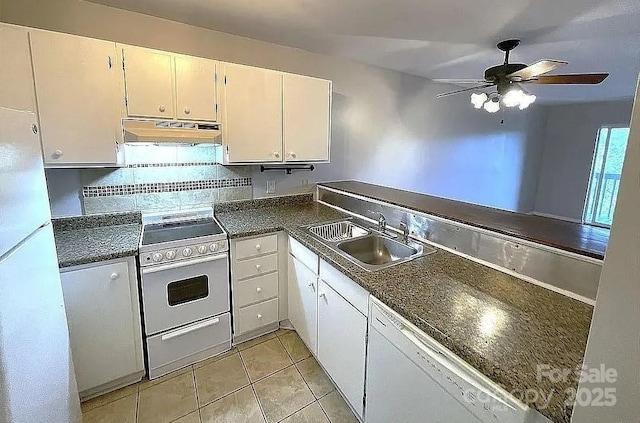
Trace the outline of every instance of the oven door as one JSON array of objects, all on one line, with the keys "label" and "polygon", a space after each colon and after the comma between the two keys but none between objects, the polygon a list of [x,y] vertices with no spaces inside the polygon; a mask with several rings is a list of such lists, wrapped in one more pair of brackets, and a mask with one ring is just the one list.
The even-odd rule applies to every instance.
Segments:
[{"label": "oven door", "polygon": [[144,268],[142,270],[142,290],[145,330],[147,336],[229,311],[230,307],[228,253],[201,258]]}]

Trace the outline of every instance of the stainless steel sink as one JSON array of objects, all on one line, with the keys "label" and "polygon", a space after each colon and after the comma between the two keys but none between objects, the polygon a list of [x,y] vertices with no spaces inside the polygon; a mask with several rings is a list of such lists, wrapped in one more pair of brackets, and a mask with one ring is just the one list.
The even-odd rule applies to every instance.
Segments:
[{"label": "stainless steel sink", "polygon": [[418,253],[418,249],[409,245],[378,235],[370,235],[365,237],[349,241],[341,242],[336,247],[360,262],[370,265],[384,265],[399,260],[408,258]]},{"label": "stainless steel sink", "polygon": [[383,234],[372,228],[367,228],[367,224],[363,222],[353,223],[352,219],[331,223],[331,228],[349,228],[339,232],[341,236],[326,236],[325,225],[314,225],[305,227],[306,231],[311,235],[340,255],[368,271],[374,271],[403,263],[433,253],[436,249],[411,239],[406,243],[392,238],[396,234]]}]

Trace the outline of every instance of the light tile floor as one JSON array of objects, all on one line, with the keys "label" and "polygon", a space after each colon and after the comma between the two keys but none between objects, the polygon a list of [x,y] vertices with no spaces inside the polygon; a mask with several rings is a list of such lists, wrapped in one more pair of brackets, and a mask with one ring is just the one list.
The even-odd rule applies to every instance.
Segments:
[{"label": "light tile floor", "polygon": [[83,423],[278,423],[357,423],[357,420],[334,386],[294,331],[281,330],[242,344],[225,354],[206,360],[152,381],[146,380],[82,403]]}]

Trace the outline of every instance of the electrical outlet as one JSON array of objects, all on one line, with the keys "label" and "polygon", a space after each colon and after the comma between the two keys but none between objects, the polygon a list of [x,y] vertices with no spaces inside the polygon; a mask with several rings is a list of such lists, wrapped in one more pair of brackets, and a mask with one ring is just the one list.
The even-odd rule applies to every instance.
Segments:
[{"label": "electrical outlet", "polygon": [[276,181],[274,180],[268,180],[266,183],[266,193],[269,194],[275,194],[276,190]]}]

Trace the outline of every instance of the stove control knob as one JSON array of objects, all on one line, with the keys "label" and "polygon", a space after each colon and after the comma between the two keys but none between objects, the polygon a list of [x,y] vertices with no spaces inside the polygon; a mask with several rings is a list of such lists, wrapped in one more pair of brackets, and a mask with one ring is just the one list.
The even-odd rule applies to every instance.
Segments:
[{"label": "stove control knob", "polygon": [[165,253],[165,257],[170,260],[175,258],[176,254],[177,253],[173,250],[170,250]]},{"label": "stove control knob", "polygon": [[184,257],[188,257],[192,255],[192,249],[188,247],[187,247],[183,249],[182,254]]},{"label": "stove control knob", "polygon": [[201,254],[203,254],[207,252],[207,246],[203,245],[199,246],[198,247],[198,252]]},{"label": "stove control knob", "polygon": [[155,262],[159,262],[163,259],[163,255],[160,253],[155,253],[154,255],[153,253],[152,260]]},{"label": "stove control knob", "polygon": [[214,252],[218,250],[218,245],[215,243],[214,243],[210,245],[209,248],[211,252]]}]

